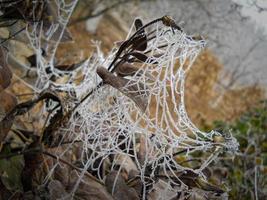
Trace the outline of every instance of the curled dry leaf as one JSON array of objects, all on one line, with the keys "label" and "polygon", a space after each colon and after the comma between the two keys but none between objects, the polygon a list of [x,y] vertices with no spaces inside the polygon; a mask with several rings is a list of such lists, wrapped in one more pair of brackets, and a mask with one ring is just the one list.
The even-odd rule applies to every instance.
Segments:
[{"label": "curled dry leaf", "polygon": [[[144,29],[142,29],[138,35],[133,39],[132,49],[136,50],[143,51],[147,48],[147,37]],[[142,19],[136,19],[134,23],[135,25],[136,31],[140,30],[143,26],[143,24],[141,20]]]},{"label": "curled dry leaf", "polygon": [[117,89],[125,95],[129,97],[130,99],[134,101],[136,105],[140,108],[142,112],[145,112],[146,109],[148,104],[147,95],[145,90],[145,86],[141,83],[139,83],[133,84],[131,80],[131,85],[130,83],[128,86],[128,84],[130,81],[129,79],[124,78],[116,76],[103,67],[98,67],[97,70],[97,74],[102,78],[104,83],[108,84]]},{"label": "curled dry leaf", "polygon": [[117,155],[115,156],[116,164],[117,166],[118,164],[121,168],[121,169],[125,170],[126,174],[127,172],[127,178],[131,170],[132,171],[136,171],[138,170],[136,165],[132,159],[128,155],[124,154],[125,155]]},{"label": "curled dry leaf", "polygon": [[60,181],[56,180],[52,180],[49,184],[48,186],[50,197],[51,200],[63,199],[67,197],[68,195],[68,194],[65,189],[63,185],[62,185]]},{"label": "curled dry leaf", "polygon": [[138,200],[139,198],[137,192],[132,188],[127,185],[124,179],[121,174],[118,174],[118,171],[112,171],[107,175],[105,183],[107,187],[108,192],[111,193],[115,200],[124,200],[126,199],[131,200]]},{"label": "curled dry leaf", "polygon": [[54,178],[58,180],[63,186],[67,187],[68,185],[69,180],[67,179],[69,179],[69,175],[71,170],[70,167],[66,166],[67,165],[63,166],[59,165],[57,167],[56,165],[54,176]]},{"label": "curled dry leaf", "polygon": [[[90,179],[85,176],[84,176],[75,192],[74,199],[93,200],[91,199],[98,200],[113,200],[112,196],[109,194],[104,186],[91,179]],[[72,171],[70,175],[70,180],[68,188],[70,192],[71,191],[72,191],[74,186],[75,186],[80,177],[79,176],[76,171]]]},{"label": "curled dry leaf", "polygon": [[150,193],[148,195],[148,200],[162,199],[166,199],[167,196],[169,200],[170,199],[175,198],[177,195],[177,193],[170,189],[170,183],[167,183],[161,180],[158,181],[158,182],[154,184],[152,189]]}]

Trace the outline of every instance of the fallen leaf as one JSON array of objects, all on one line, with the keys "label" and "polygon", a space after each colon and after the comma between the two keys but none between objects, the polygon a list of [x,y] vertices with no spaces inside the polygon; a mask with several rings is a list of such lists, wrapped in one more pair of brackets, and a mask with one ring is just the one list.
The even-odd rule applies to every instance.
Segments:
[{"label": "fallen leaf", "polygon": [[126,199],[131,200],[138,200],[139,198],[137,192],[132,188],[127,185],[124,179],[121,174],[118,174],[118,171],[113,171],[109,173],[106,178],[105,183],[107,187],[108,192],[111,193],[115,200],[124,200]]},{"label": "fallen leaf", "polygon": [[[80,182],[77,189],[75,190],[74,199],[92,200],[113,200],[112,196],[108,193],[105,187],[99,183],[93,180],[88,178],[89,177],[84,176]],[[80,181],[80,175],[78,175],[76,171],[72,171],[70,174],[70,178],[69,176],[70,182],[68,187],[68,191],[71,192],[72,192],[73,188],[76,184],[79,179]]]},{"label": "fallen leaf", "polygon": [[158,181],[158,182],[154,184],[152,189],[151,191],[148,195],[148,200],[156,200],[167,199],[171,199],[177,196],[177,192],[174,191],[169,188],[171,188],[170,183],[166,183],[165,181],[161,180]]},{"label": "fallen leaf", "polygon": [[125,170],[128,176],[128,174],[129,174],[132,169],[132,171],[136,171],[138,170],[137,167],[133,161],[130,157],[129,155],[123,154],[121,155],[116,155],[114,161],[115,159],[116,165],[119,165],[121,169]]},{"label": "fallen leaf", "polygon": [[63,185],[62,185],[60,181],[56,180],[53,180],[49,183],[48,188],[50,196],[49,200],[50,199],[52,200],[63,199],[67,199],[65,198],[69,195],[68,194],[65,189]]}]

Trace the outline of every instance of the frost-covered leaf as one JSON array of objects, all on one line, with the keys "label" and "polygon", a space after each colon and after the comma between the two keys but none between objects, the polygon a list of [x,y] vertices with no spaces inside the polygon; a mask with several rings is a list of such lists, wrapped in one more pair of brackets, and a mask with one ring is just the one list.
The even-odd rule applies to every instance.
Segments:
[{"label": "frost-covered leaf", "polygon": [[127,96],[134,101],[139,108],[144,112],[145,112],[146,108],[148,103],[147,102],[145,90],[144,85],[141,83],[132,83],[129,86],[130,80],[128,80],[128,79],[116,76],[108,71],[108,70],[102,67],[98,67],[97,70],[98,75],[103,79],[104,83],[108,84],[117,89],[125,95]]},{"label": "frost-covered leaf", "polygon": [[74,199],[80,199],[89,200],[93,199],[98,200],[111,200],[113,199],[111,195],[109,194],[104,186],[92,180],[93,179],[86,178],[86,176],[82,177],[81,181],[80,178],[76,171],[72,171],[70,175],[70,183],[69,181],[70,195],[73,191],[74,195]]},{"label": "frost-covered leaf", "polygon": [[62,182],[60,182],[56,180],[52,180],[48,185],[49,195],[50,193],[50,199],[52,200],[63,199],[68,197],[68,193],[66,191],[64,187],[61,183]]},{"label": "frost-covered leaf", "polygon": [[108,191],[116,200],[123,200],[127,199],[132,200],[137,200],[139,199],[138,195],[135,190],[127,185],[121,174],[117,171],[112,171],[107,175],[105,183]]},{"label": "frost-covered leaf", "polygon": [[153,186],[153,187],[151,191],[148,195],[148,200],[153,200],[168,199],[172,199],[176,197],[177,196],[177,192],[171,189],[170,183],[166,183],[165,181],[160,180],[158,181]]}]

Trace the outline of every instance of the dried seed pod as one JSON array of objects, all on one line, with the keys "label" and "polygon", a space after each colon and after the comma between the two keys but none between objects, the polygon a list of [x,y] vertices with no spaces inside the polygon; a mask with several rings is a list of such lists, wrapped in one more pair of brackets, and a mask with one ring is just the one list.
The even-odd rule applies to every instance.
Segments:
[{"label": "dried seed pod", "polygon": [[182,31],[182,28],[177,25],[173,19],[169,16],[166,15],[162,17],[162,23],[166,26],[171,27],[180,31]]}]

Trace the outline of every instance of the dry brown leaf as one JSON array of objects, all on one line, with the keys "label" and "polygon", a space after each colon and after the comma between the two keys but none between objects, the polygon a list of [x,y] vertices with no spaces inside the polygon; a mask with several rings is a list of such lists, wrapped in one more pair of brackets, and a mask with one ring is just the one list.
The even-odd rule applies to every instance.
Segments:
[{"label": "dry brown leaf", "polygon": [[[124,179],[121,174],[118,174],[118,171],[112,171],[107,175],[105,183],[107,187],[108,192],[111,193],[115,200],[124,200],[126,199],[131,200],[138,200],[139,198],[137,192],[132,188],[127,185]],[[113,190],[113,195],[112,193]]]},{"label": "dry brown leaf", "polygon": [[129,81],[128,79],[116,76],[103,67],[98,67],[97,70],[97,74],[103,79],[104,83],[108,84],[117,89],[125,95],[129,97],[130,99],[134,101],[137,106],[138,106],[144,113],[146,109],[148,104],[147,96],[144,92],[140,92],[145,90],[143,83],[142,85],[142,83],[131,84],[130,86],[125,86],[129,83],[130,79]]},{"label": "dry brown leaf", "polygon": [[132,171],[136,171],[138,170],[136,165],[132,159],[131,159],[129,155],[124,154],[122,155],[117,155],[115,156],[116,164],[117,166],[118,164],[121,168],[121,169],[125,170],[126,174],[127,172],[127,177],[131,170]]},{"label": "dry brown leaf", "polygon": [[170,184],[165,182],[161,180],[158,181],[158,182],[153,185],[153,187],[152,191],[148,194],[148,198],[146,199],[150,200],[165,199],[171,199],[176,197],[177,195],[177,193],[170,189]]},{"label": "dry brown leaf", "polygon": [[69,180],[69,175],[71,170],[70,169],[68,166],[64,166],[58,165],[55,169],[54,175],[55,179],[59,180],[60,181],[62,185],[67,186],[69,181],[68,178]]},{"label": "dry brown leaf", "polygon": [[68,194],[65,189],[63,185],[62,185],[60,181],[56,180],[52,180],[49,184],[48,186],[50,197],[51,200],[63,199],[67,199]]},{"label": "dry brown leaf", "polygon": [[[74,199],[93,200],[113,200],[112,196],[109,194],[104,186],[96,182],[95,181],[84,176],[75,192]],[[79,179],[79,176],[76,171],[72,171],[70,175],[69,191],[71,192],[73,188],[76,184]]]}]

